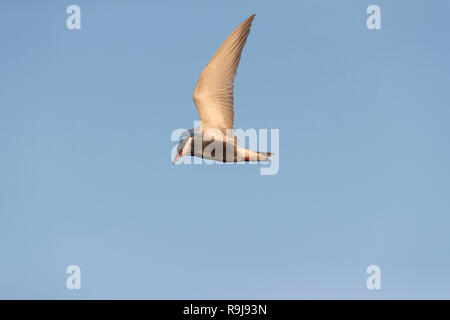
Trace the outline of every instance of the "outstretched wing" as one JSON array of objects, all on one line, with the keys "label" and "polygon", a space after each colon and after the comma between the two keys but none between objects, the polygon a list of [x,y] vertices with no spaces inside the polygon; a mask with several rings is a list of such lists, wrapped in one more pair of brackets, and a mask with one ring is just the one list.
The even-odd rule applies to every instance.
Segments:
[{"label": "outstretched wing", "polygon": [[234,82],[241,55],[242,50],[246,42],[247,37],[250,31],[251,24],[255,16],[254,14],[242,23],[230,34],[217,51],[200,76],[194,92],[194,99],[200,118],[202,126],[202,131],[210,129],[217,129],[225,131],[227,129],[233,129],[234,117],[233,98]]}]

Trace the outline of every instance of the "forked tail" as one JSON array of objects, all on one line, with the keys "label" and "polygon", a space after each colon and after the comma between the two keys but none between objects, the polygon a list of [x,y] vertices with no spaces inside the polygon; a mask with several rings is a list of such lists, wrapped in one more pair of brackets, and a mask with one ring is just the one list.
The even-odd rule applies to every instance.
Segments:
[{"label": "forked tail", "polygon": [[273,154],[274,153],[266,152],[262,152],[246,150],[245,159],[240,160],[248,161],[269,161],[270,163],[270,158]]},{"label": "forked tail", "polygon": [[272,160],[270,158],[273,154],[274,153],[266,152],[257,152],[257,160],[260,161],[268,161]]}]

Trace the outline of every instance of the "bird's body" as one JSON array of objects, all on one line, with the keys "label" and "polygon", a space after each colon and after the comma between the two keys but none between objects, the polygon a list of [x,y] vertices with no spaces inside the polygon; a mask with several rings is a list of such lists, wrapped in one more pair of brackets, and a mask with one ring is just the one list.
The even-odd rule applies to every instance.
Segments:
[{"label": "bird's body", "polygon": [[[239,146],[236,138],[232,139],[219,137],[220,139],[212,138],[207,134],[199,134],[187,137],[184,144],[181,141],[178,149],[178,155],[184,149],[183,155],[193,156],[223,162],[262,161],[270,161],[271,153],[265,152],[253,151],[243,147]],[[194,131],[192,129],[188,131]],[[189,147],[190,144],[193,147]]]},{"label": "bird's body", "polygon": [[239,146],[237,139],[233,134],[234,114],[233,98],[234,82],[242,51],[250,31],[251,24],[255,15],[252,15],[238,26],[227,38],[219,48],[200,76],[195,89],[193,97],[201,120],[200,128],[189,130],[179,144],[177,150],[177,154],[173,164],[182,156],[189,155],[224,162],[259,161],[270,161],[271,153],[254,151]]}]

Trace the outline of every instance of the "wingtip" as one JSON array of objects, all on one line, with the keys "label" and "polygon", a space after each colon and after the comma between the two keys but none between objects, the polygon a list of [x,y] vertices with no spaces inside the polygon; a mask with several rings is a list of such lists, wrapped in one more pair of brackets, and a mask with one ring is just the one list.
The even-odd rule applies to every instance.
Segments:
[{"label": "wingtip", "polygon": [[245,23],[249,23],[251,25],[256,15],[257,14],[254,14],[252,15],[243,22]]}]

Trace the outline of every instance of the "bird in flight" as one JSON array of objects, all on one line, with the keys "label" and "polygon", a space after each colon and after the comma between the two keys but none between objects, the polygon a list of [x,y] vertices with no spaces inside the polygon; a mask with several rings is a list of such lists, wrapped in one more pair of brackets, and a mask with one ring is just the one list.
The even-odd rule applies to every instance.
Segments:
[{"label": "bird in flight", "polygon": [[193,98],[200,117],[200,127],[188,130],[182,137],[177,147],[177,154],[172,164],[174,164],[184,155],[199,157],[224,162],[261,161],[270,161],[271,153],[254,151],[239,146],[238,141],[233,132],[234,116],[233,96],[234,82],[242,51],[247,39],[254,16],[252,15],[239,25],[227,38],[221,45],[199,77],[194,93]]}]

